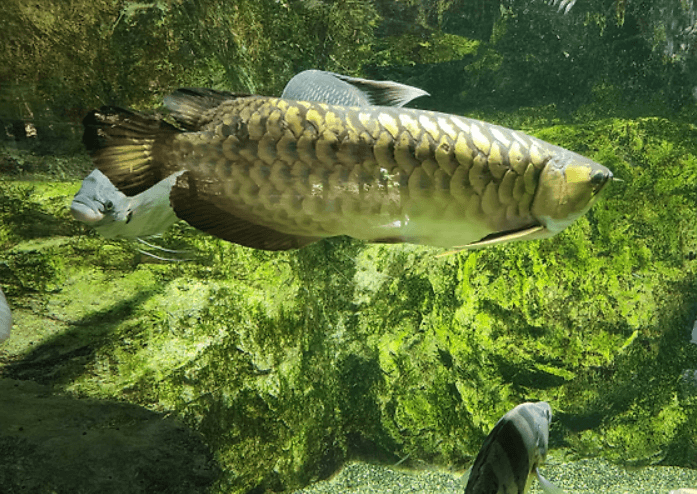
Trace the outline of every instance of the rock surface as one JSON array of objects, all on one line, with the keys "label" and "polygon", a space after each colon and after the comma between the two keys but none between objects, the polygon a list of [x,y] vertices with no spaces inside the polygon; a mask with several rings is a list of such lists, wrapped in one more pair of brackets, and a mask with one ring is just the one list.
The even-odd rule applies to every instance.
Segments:
[{"label": "rock surface", "polygon": [[9,493],[32,492],[131,494],[160,492],[190,494],[206,492],[218,476],[219,470],[201,437],[174,420],[132,404],[75,399],[51,393],[50,388],[29,382],[1,379],[0,384],[0,491]]}]

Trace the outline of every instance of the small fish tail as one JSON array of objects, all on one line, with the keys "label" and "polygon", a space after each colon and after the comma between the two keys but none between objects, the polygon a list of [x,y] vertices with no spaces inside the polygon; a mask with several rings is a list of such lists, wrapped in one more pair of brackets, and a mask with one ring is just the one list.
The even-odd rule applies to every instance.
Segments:
[{"label": "small fish tail", "polygon": [[83,121],[84,128],[83,143],[92,156],[96,165],[120,191],[129,196],[136,195],[154,185],[167,176],[171,170],[165,170],[166,165],[162,151],[180,130],[164,121],[158,116],[151,116],[112,106],[104,106],[100,109],[91,111]]}]

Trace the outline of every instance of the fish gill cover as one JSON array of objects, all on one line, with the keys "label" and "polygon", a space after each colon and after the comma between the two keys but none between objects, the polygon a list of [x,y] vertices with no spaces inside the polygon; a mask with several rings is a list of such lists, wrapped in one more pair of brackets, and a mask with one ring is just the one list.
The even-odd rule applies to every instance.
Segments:
[{"label": "fish gill cover", "polygon": [[[6,129],[0,166],[0,283],[14,314],[12,335],[0,348],[0,373],[10,392],[0,406],[0,480],[15,489],[63,485],[65,490],[94,485],[130,492],[243,492],[297,488],[331,474],[345,459],[357,457],[411,466],[427,463],[460,469],[470,464],[498,417],[527,399],[550,401],[556,413],[550,436],[551,457],[603,456],[621,465],[667,464],[696,468],[697,392],[684,370],[697,368],[697,352],[688,339],[695,320],[697,248],[697,153],[694,124],[694,65],[689,2],[575,2],[566,14],[547,2],[368,2],[186,1],[118,4],[105,0],[72,3],[7,1],[0,26],[13,49],[1,51],[2,119]],[[177,224],[162,237],[166,246],[196,251],[197,263],[145,263],[133,243],[105,241],[70,218],[69,204],[92,165],[79,150],[80,120],[89,108],[110,104],[150,110],[176,87],[189,85],[278,96],[289,78],[308,67],[375,79],[388,79],[423,88],[434,96],[413,104],[479,118],[526,132],[601,162],[621,178],[587,216],[554,239],[438,258],[441,250],[412,246],[368,246],[339,237],[289,253],[267,253],[227,244]],[[62,411],[64,432],[74,443],[95,433],[115,435],[125,422],[152,431],[111,399],[174,418],[191,431],[195,460],[175,463],[191,483],[154,467],[156,454],[184,455],[188,448],[166,448],[184,436],[153,435],[154,450],[141,449],[127,469],[141,474],[111,480],[96,473],[77,478],[75,471],[98,472],[104,456],[94,449],[87,465],[67,442],[50,469],[34,454],[47,436],[36,397],[48,397],[52,390]],[[99,402],[103,420],[94,422],[85,398]],[[679,22],[662,25],[660,13],[670,12]],[[17,464],[32,471],[18,476]]]}]

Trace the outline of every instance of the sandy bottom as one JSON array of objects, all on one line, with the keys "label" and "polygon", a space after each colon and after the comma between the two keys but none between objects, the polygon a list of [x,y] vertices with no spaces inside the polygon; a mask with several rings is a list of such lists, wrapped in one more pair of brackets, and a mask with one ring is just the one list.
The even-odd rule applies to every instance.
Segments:
[{"label": "sandy bottom", "polygon": [[[600,459],[585,459],[579,461],[561,464],[547,464],[541,470],[543,475],[570,494],[665,494],[674,489],[690,487],[697,487],[697,470],[686,469],[674,467],[649,467],[632,470],[627,470]],[[412,493],[435,494],[463,494],[466,483],[466,475],[428,470],[412,471],[356,462],[348,464],[331,479],[319,482],[307,488],[297,491],[296,494],[322,494],[326,493],[363,494]],[[528,494],[538,494],[542,492],[536,480]]]}]

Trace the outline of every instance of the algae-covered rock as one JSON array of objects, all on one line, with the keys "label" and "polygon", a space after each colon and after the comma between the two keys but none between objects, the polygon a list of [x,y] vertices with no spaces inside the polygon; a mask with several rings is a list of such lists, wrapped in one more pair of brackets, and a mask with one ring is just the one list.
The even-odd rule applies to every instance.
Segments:
[{"label": "algae-covered rock", "polygon": [[582,125],[562,124],[536,129],[523,112],[508,117],[528,131],[608,165],[620,179],[588,214],[555,238],[439,257],[441,250],[409,245],[367,245],[344,238],[329,239],[291,253],[268,253],[227,244],[179,223],[159,241],[164,246],[185,250],[192,262],[148,262],[134,243],[105,241],[70,220],[66,210],[80,183],[4,182],[0,199],[0,282],[14,311],[13,337],[0,348],[0,376],[17,380],[41,382],[68,396],[104,401],[119,400],[173,416],[204,437],[222,471],[215,490],[228,493],[299,488],[334,472],[347,458],[360,457],[412,466],[425,463],[462,468],[473,459],[490,428],[504,413],[523,400],[549,400],[555,413],[550,446],[568,446],[570,456],[600,455],[620,464],[642,465],[652,463],[697,466],[697,396],[685,387],[684,370],[697,368],[697,352],[689,340],[697,303],[695,272],[697,265],[697,148],[692,124],[658,118],[605,119]]}]

